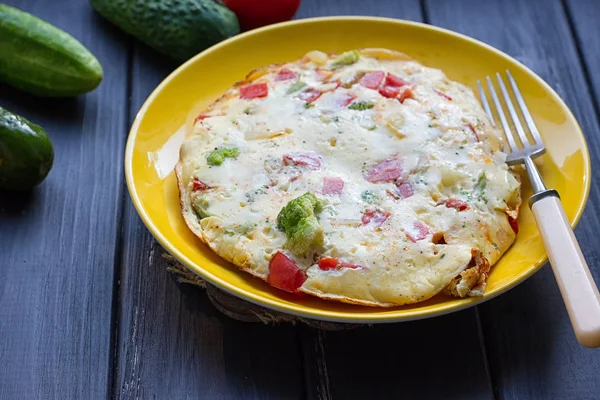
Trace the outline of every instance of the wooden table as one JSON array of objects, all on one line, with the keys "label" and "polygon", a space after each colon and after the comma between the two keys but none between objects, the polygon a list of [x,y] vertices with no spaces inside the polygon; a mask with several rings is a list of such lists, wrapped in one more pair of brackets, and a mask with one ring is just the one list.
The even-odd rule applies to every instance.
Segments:
[{"label": "wooden table", "polygon": [[[302,326],[270,326],[233,321],[215,310],[200,289],[178,286],[167,271],[162,250],[142,224],[128,196],[123,174],[123,153],[129,127],[142,102],[175,65],[102,20],[85,0],[11,0],[7,1],[60,27],[82,41],[101,60],[106,76],[98,90],[76,99],[39,99],[0,84],[0,105],[45,126],[55,145],[56,161],[50,177],[30,195],[0,194],[0,399],[185,399],[376,399],[487,399],[600,399],[600,351],[581,348],[576,342],[550,268],[546,268],[510,292],[480,306],[434,319],[330,333]],[[296,18],[330,15],[377,15],[425,22],[461,32],[495,46],[526,64],[557,90],[575,114],[586,135],[595,166],[600,160],[599,110],[600,91],[600,0],[531,1],[435,0],[418,1],[304,0]],[[600,254],[598,247],[600,220],[600,178],[595,174],[588,206],[576,232],[596,280],[600,283]]]}]

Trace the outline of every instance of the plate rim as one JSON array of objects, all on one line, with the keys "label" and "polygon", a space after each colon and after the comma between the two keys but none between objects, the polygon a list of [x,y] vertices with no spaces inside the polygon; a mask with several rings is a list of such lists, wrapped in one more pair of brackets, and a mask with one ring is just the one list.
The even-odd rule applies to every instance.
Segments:
[{"label": "plate rim", "polygon": [[[135,189],[132,164],[134,144],[140,124],[150,105],[166,85],[183,70],[198,59],[231,43],[246,37],[287,26],[334,21],[338,22],[351,21],[381,22],[412,26],[456,37],[460,39],[485,48],[519,65],[547,91],[555,97],[575,124],[577,134],[583,138],[584,177],[586,176],[584,187],[583,200],[578,207],[571,225],[574,229],[580,220],[588,202],[591,186],[591,163],[587,141],[579,123],[568,106],[553,88],[532,70],[510,55],[482,41],[448,29],[419,22],[393,18],[370,16],[341,16],[314,17],[283,22],[248,31],[225,40],[206,49],[183,63],[162,80],[146,99],[138,111],[129,131],[125,149],[124,164],[126,183],[132,203],[145,226],[166,251],[190,270],[212,284],[232,295],[260,306],[290,315],[322,321],[361,324],[405,322],[444,315],[466,309],[483,303],[507,292],[528,279],[545,265],[548,259],[546,255],[536,262],[517,279],[513,279],[503,289],[489,295],[477,298],[468,298],[463,304],[443,306],[441,302],[435,310],[403,310],[402,315],[374,314],[353,314],[347,311],[322,311],[306,312],[295,309],[293,305],[278,304],[274,301],[246,291],[207,271],[187,257],[171,244],[153,223],[143,207],[140,199]],[[386,309],[375,309],[380,312]]]}]

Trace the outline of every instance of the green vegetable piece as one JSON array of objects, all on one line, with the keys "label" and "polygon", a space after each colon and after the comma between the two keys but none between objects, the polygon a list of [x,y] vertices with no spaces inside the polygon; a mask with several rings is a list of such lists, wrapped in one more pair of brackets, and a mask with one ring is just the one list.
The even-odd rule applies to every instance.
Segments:
[{"label": "green vegetable piece", "polygon": [[487,180],[485,172],[482,172],[479,176],[477,181],[475,185],[475,189],[479,191],[479,195],[478,200],[483,202],[488,203],[488,200],[486,196],[485,196],[487,184]]},{"label": "green vegetable piece", "polygon": [[204,198],[200,196],[193,200],[192,205],[193,208],[196,213],[200,218],[201,219],[211,216],[208,212],[209,202]]},{"label": "green vegetable piece", "polygon": [[307,109],[313,108],[315,105],[312,103],[307,102],[304,104],[304,108]]},{"label": "green vegetable piece", "polygon": [[299,80],[295,82],[288,88],[286,94],[291,94],[300,90],[307,86],[307,84]]},{"label": "green vegetable piece", "polygon": [[463,189],[461,189],[460,188],[459,193],[467,198],[467,200],[472,200],[472,194],[467,191]]},{"label": "green vegetable piece", "polygon": [[91,91],[99,85],[103,77],[103,70],[97,59],[78,41],[67,33],[48,23],[30,14],[9,6],[0,4],[0,80],[5,82],[16,88],[41,96],[59,97],[76,96]]},{"label": "green vegetable piece", "polygon": [[358,101],[360,102],[355,102],[351,104],[347,108],[354,110],[362,111],[373,108],[374,104],[370,102],[364,101]]},{"label": "green vegetable piece", "polygon": [[339,56],[333,61],[332,66],[336,67],[348,65],[352,65],[358,61],[360,57],[360,53],[356,50],[354,50],[343,53]]},{"label": "green vegetable piece", "polygon": [[104,17],[124,31],[134,36],[163,54],[179,61],[185,61],[205,49],[240,32],[238,20],[235,14],[225,6],[215,1],[209,0],[115,0],[91,0],[92,7]]},{"label": "green vegetable piece", "polygon": [[317,220],[316,213],[322,212],[323,203],[313,194],[308,192],[303,195],[290,201],[283,207],[278,216],[277,221],[277,227],[281,230],[286,233],[287,239],[286,247],[294,254],[298,256],[306,256],[309,250],[322,246],[324,239],[324,230]]},{"label": "green vegetable piece", "polygon": [[482,193],[485,192],[487,184],[487,180],[485,172],[482,172],[479,176],[476,183],[474,187],[475,189]]},{"label": "green vegetable piece", "polygon": [[212,151],[208,154],[207,159],[208,164],[215,166],[219,166],[224,162],[226,158],[236,158],[239,154],[239,149],[235,148],[219,148]]},{"label": "green vegetable piece", "polygon": [[372,190],[366,190],[361,193],[361,197],[363,200],[364,201],[370,204],[374,203],[377,199],[376,195],[375,194]]},{"label": "green vegetable piece", "polygon": [[39,126],[0,107],[0,188],[11,190],[25,190],[30,189],[44,180],[53,165],[54,157],[53,147],[44,130]]}]

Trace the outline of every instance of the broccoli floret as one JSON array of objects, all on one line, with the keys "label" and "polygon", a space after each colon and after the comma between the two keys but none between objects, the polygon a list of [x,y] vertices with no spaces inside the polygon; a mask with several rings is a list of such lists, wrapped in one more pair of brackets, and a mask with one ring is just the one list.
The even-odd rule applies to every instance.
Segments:
[{"label": "broccoli floret", "polygon": [[217,166],[222,164],[226,158],[236,158],[239,154],[239,149],[235,148],[219,148],[210,152],[207,157],[207,161],[209,165]]},{"label": "broccoli floret", "polygon": [[333,61],[332,66],[336,67],[341,66],[347,65],[351,65],[355,63],[359,60],[360,56],[360,54],[357,50],[354,50],[343,53],[339,56]]},{"label": "broccoli floret", "polygon": [[315,214],[321,212],[323,204],[314,194],[308,192],[297,198],[292,200],[285,205],[280,212],[277,219],[277,225],[279,229],[286,233],[287,239],[286,247],[294,254],[298,256],[305,256],[311,248],[320,247],[323,243],[324,237],[323,228],[319,223]]},{"label": "broccoli floret", "polygon": [[374,104],[370,102],[364,101],[358,101],[360,102],[355,102],[351,104],[347,108],[354,110],[362,111],[373,108]]}]

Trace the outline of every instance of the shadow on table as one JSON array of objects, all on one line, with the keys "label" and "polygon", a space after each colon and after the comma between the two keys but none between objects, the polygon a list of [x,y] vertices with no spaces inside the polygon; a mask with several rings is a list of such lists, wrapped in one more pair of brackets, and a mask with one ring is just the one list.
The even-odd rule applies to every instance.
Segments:
[{"label": "shadow on table", "polygon": [[0,83],[0,107],[4,106],[8,103],[12,104],[8,110],[25,118],[36,124],[46,126],[42,123],[47,121],[57,125],[65,124],[67,122],[80,119],[83,114],[84,104],[84,99],[80,97],[52,98],[48,97],[41,97],[19,90],[4,83]]},{"label": "shadow on table", "polygon": [[32,207],[36,200],[38,194],[36,189],[25,191],[9,191],[0,189],[0,217],[13,217],[17,218],[28,211]]}]

